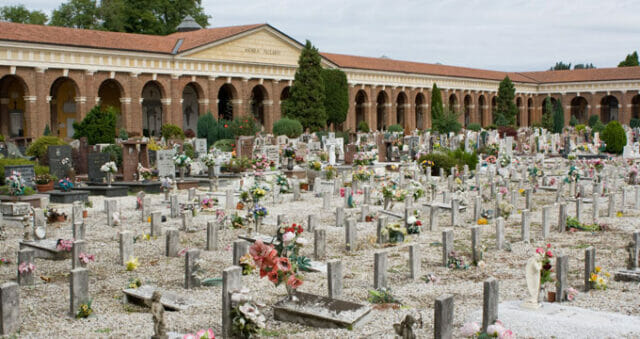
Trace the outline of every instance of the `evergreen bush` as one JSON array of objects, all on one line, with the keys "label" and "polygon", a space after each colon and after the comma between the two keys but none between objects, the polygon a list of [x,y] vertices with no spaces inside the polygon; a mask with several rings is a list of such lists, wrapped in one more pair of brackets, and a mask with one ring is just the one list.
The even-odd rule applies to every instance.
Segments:
[{"label": "evergreen bush", "polygon": [[598,122],[600,122],[600,119],[599,115],[591,115],[589,118],[588,123],[589,127],[593,128],[596,124]]},{"label": "evergreen bush", "polygon": [[630,121],[630,127],[632,128],[636,128],[640,127],[640,119],[638,118],[632,118]]},{"label": "evergreen bush", "polygon": [[[40,159],[41,163],[47,163],[43,161],[47,152],[48,146],[63,145],[67,144],[62,139],[55,136],[44,136],[37,139],[27,148],[26,153],[27,155],[36,157]],[[0,172],[3,175],[4,172]]]},{"label": "evergreen bush", "polygon": [[183,130],[178,126],[173,124],[164,124],[161,129],[161,135],[166,139],[164,140],[175,139],[184,139],[185,137]]},{"label": "evergreen bush", "polygon": [[214,147],[224,152],[231,152],[235,146],[235,140],[233,139],[222,139],[220,140],[219,140],[214,143]]},{"label": "evergreen bush", "polygon": [[358,131],[361,132],[366,133],[370,132],[370,129],[366,121],[361,121],[358,125]]},{"label": "evergreen bush", "polygon": [[273,134],[277,136],[284,135],[290,138],[296,138],[302,134],[303,130],[302,124],[298,120],[286,118],[281,118],[281,119],[274,123],[273,128]]},{"label": "evergreen bush", "polygon": [[482,128],[480,124],[476,123],[470,123],[466,128],[467,130],[476,131],[480,131]]},{"label": "evergreen bush", "polygon": [[578,119],[575,117],[577,116],[571,115],[570,120],[569,122],[570,126],[574,127],[578,125],[579,123]]},{"label": "evergreen bush", "polygon": [[435,152],[423,155],[418,159],[418,164],[421,164],[424,160],[428,160],[433,162],[432,171],[432,175],[439,175],[439,169],[442,167],[446,175],[449,175],[451,168],[457,166],[457,160],[445,153],[439,152]]},{"label": "evergreen bush", "polygon": [[110,161],[114,161],[119,169],[121,168],[122,164],[122,147],[118,145],[110,145],[102,149],[102,153],[108,153],[110,157]]},{"label": "evergreen bush", "polygon": [[606,151],[610,153],[621,154],[625,145],[627,143],[625,131],[620,123],[616,121],[610,121],[606,126],[601,136],[602,140],[606,143]]},{"label": "evergreen bush", "polygon": [[403,132],[404,130],[402,126],[398,124],[394,124],[394,125],[389,126],[387,130],[389,132]]},{"label": "evergreen bush", "polygon": [[231,129],[234,137],[243,136],[253,136],[261,130],[261,126],[254,117],[250,116],[244,116],[242,117],[235,117],[231,124]]},{"label": "evergreen bush", "polygon": [[109,107],[105,110],[101,110],[100,106],[94,106],[80,123],[74,122],[73,125],[74,133],[73,138],[78,139],[82,137],[87,137],[88,142],[91,146],[100,143],[105,143],[109,144],[114,143],[116,132],[116,122],[117,116],[116,109],[112,107]]}]

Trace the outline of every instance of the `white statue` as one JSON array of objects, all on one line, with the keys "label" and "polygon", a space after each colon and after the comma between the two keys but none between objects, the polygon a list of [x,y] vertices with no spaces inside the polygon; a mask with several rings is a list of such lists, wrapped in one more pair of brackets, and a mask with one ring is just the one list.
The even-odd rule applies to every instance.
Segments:
[{"label": "white statue", "polygon": [[540,290],[540,273],[542,266],[542,256],[538,253],[537,253],[527,261],[526,270],[525,268],[528,293],[529,294],[526,300],[523,302],[522,307],[532,309],[538,309],[541,305],[538,301]]}]

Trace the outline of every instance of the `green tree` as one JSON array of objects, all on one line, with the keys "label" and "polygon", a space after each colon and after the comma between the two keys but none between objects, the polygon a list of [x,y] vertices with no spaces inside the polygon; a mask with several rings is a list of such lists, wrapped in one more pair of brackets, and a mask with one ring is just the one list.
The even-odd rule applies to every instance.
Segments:
[{"label": "green tree", "polygon": [[346,119],[349,107],[348,84],[346,75],[341,69],[323,69],[322,74],[325,96],[324,105],[327,116],[327,126],[332,124],[335,126],[344,122]]},{"label": "green tree", "polygon": [[544,112],[542,116],[542,127],[548,130],[552,132],[554,124],[553,123],[553,119],[552,115],[554,110],[552,102],[550,97],[546,97],[543,104],[544,106]]},{"label": "green tree", "polygon": [[622,67],[639,66],[639,60],[637,51],[635,51],[631,54],[628,54],[625,59],[619,63],[618,67]]},{"label": "green tree", "polygon": [[47,15],[43,12],[38,10],[29,11],[24,5],[17,5],[13,6],[6,6],[0,7],[0,20],[17,23],[44,25],[48,19]]},{"label": "green tree", "polygon": [[609,122],[604,129],[601,136],[606,145],[606,151],[610,153],[621,154],[627,142],[626,135],[624,130],[622,126],[619,122],[614,120]]},{"label": "green tree", "polygon": [[570,70],[571,68],[571,63],[567,64],[566,64],[561,61],[560,62],[556,62],[555,66],[551,67],[550,69],[551,71],[560,70]]},{"label": "green tree", "polygon": [[211,147],[216,140],[216,134],[217,122],[209,110],[207,113],[199,117],[197,123],[197,138],[207,138],[207,146]]},{"label": "green tree", "polygon": [[94,145],[100,143],[113,143],[116,135],[116,118],[117,114],[115,108],[109,106],[105,111],[101,110],[100,106],[95,106],[89,111],[84,119],[79,123],[75,122],[73,123],[74,133],[73,139],[78,139],[82,137],[87,137],[89,145]]},{"label": "green tree", "polygon": [[459,114],[454,111],[449,107],[445,108],[440,116],[432,121],[432,128],[440,133],[447,134],[450,132],[456,133],[460,131],[462,126],[458,120]]},{"label": "green tree", "polygon": [[314,131],[322,129],[326,126],[327,117],[324,105],[325,94],[322,75],[321,59],[317,49],[307,40],[305,45],[301,52],[298,62],[299,66],[295,74],[294,82],[290,90],[290,97],[283,104],[283,112],[286,117],[300,121],[304,128],[309,128]]},{"label": "green tree", "polygon": [[443,116],[443,112],[444,110],[441,93],[440,89],[439,89],[435,83],[433,85],[431,97],[431,112],[432,122],[435,121]]},{"label": "green tree", "polygon": [[502,126],[515,125],[518,111],[514,101],[515,95],[515,87],[507,75],[500,83],[496,100],[497,103],[496,108],[493,114],[494,122],[497,126]]},{"label": "green tree", "polygon": [[69,27],[87,29],[100,29],[101,25],[98,7],[95,0],[70,0],[69,2],[61,4],[58,8],[53,11],[50,25],[57,26]]},{"label": "green tree", "polygon": [[561,97],[558,101],[557,99],[553,112],[553,132],[556,133],[561,133],[564,127],[564,111],[561,102]]},{"label": "green tree", "polygon": [[581,69],[593,69],[597,68],[592,64],[594,63],[590,63],[588,64],[577,64],[574,66],[574,70]]},{"label": "green tree", "polygon": [[98,3],[96,0],[69,0],[53,12],[51,25],[123,32],[159,35],[166,35],[176,32],[176,28],[188,14],[192,16],[198,24],[204,27],[208,26],[210,17],[205,13],[200,0],[103,0]]}]

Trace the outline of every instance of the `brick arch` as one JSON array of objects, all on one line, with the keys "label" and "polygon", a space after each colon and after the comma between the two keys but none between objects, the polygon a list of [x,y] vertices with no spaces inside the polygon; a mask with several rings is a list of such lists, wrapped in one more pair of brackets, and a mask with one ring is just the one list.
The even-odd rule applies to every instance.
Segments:
[{"label": "brick arch", "polygon": [[[6,100],[6,102],[0,102],[0,133],[9,137],[20,136],[26,136],[28,129],[27,121],[34,113],[30,104],[33,100],[27,101],[26,99],[29,95],[29,87],[24,79],[20,76],[16,74],[7,74],[0,77],[0,100]],[[20,129],[16,131],[11,131],[11,118],[10,113],[13,109],[14,112],[21,112],[22,116]],[[19,93],[14,93],[12,89],[19,90]],[[17,94],[15,96],[11,94]]]},{"label": "brick arch", "polygon": [[[61,74],[62,76],[56,77],[51,83],[48,92],[51,98],[49,110],[50,124],[51,133],[62,138],[68,138],[70,131],[67,122],[68,119],[73,119],[78,123],[83,117],[83,111],[82,102],[78,102],[76,98],[82,97],[82,87],[72,76],[65,76]],[[59,93],[64,89],[63,86],[67,88],[67,91],[73,90],[73,93],[68,92],[64,93]],[[67,106],[70,101],[73,105],[72,108]],[[67,109],[72,109],[76,112],[71,111],[67,111]],[[72,97],[67,97],[70,93]],[[64,95],[64,97],[59,96]],[[63,101],[65,99],[68,101]]]},{"label": "brick arch", "polygon": [[427,126],[427,116],[431,115],[428,111],[427,98],[425,94],[421,91],[416,91],[413,102],[414,102],[414,114],[415,128],[420,130],[424,130]]},{"label": "brick arch", "polygon": [[374,115],[376,124],[375,126],[377,130],[381,130],[389,126],[389,116],[391,113],[391,105],[390,96],[386,89],[377,91],[374,104],[375,106],[375,113]]},{"label": "brick arch", "polygon": [[463,126],[467,127],[470,123],[474,122],[473,111],[472,113],[472,108],[474,101],[471,95],[470,94],[466,94],[463,98],[463,117],[464,121]]},{"label": "brick arch", "polygon": [[518,112],[516,118],[516,126],[527,126],[527,123],[524,117],[525,112],[524,111],[524,100],[522,96],[518,96],[515,98],[515,102]]},{"label": "brick arch", "polygon": [[534,102],[532,97],[528,96],[527,98],[526,96],[526,116],[528,125],[531,126],[537,121],[534,117]]},{"label": "brick arch", "polygon": [[478,114],[480,121],[481,126],[485,127],[486,126],[490,124],[490,108],[488,104],[486,95],[481,93],[478,97]]},{"label": "brick arch", "polygon": [[590,116],[589,109],[589,101],[584,97],[580,95],[576,95],[571,98],[570,105],[570,117],[574,115],[580,124],[586,124]]},{"label": "brick arch", "polygon": [[409,103],[407,94],[402,90],[397,92],[394,102],[395,108],[395,116],[394,123],[402,126],[406,131],[408,128],[407,105],[411,105]]},{"label": "brick arch", "polygon": [[[109,106],[114,107],[117,111],[117,120],[116,125],[117,131],[124,127],[124,116],[122,108],[122,101],[124,90],[123,86],[117,80],[109,78],[99,83],[98,90],[94,93],[96,93],[96,97],[100,97],[99,103],[96,99],[96,105],[100,104],[99,105],[102,110],[106,109]],[[112,88],[117,93],[111,93]]]},{"label": "brick arch", "polygon": [[[351,91],[354,95],[350,102],[350,108],[352,103],[354,108],[353,110],[354,114],[353,118],[354,124],[355,129],[357,129],[360,122],[364,121],[369,125],[367,117],[368,117],[368,109],[370,106],[370,100],[366,90],[359,88],[355,88]],[[371,126],[368,127],[371,129]]]},{"label": "brick arch", "polygon": [[[229,120],[236,116],[240,116],[243,112],[240,112],[240,104],[238,104],[238,100],[240,100],[239,92],[236,86],[233,82],[228,82],[220,85],[216,94],[216,98],[218,107],[218,119],[224,118]],[[229,109],[231,110],[229,113]]]},{"label": "brick arch", "polygon": [[272,126],[273,122],[271,114],[271,99],[270,93],[266,87],[259,83],[253,83],[249,82],[249,95],[247,99],[248,103],[248,113],[253,115],[254,118],[257,119],[260,124],[264,126],[268,125]]},{"label": "brick arch", "polygon": [[4,93],[5,95],[6,88],[12,80],[17,81],[22,87],[22,91],[23,89],[24,96],[29,96],[30,90],[29,86],[25,80],[24,78],[17,74],[6,74],[1,76],[0,77],[0,96],[1,98]]}]

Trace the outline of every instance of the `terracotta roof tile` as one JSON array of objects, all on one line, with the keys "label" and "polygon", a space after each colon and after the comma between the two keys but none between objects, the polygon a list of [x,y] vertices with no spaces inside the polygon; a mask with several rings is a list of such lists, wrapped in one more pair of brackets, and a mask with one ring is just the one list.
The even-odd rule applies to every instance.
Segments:
[{"label": "terracotta roof tile", "polygon": [[40,43],[71,46],[124,50],[158,53],[171,53],[179,39],[185,39],[179,51],[186,50],[223,39],[260,26],[263,24],[214,28],[188,32],[176,33],[166,36],[160,36],[91,30],[60,27],[0,22],[0,40]]},{"label": "terracotta roof tile", "polygon": [[575,82],[598,81],[610,81],[636,79],[640,80],[640,67],[621,67],[619,68],[602,68],[590,69],[568,70],[549,71],[537,72],[522,72],[521,75],[535,79],[538,83],[552,83]]}]

